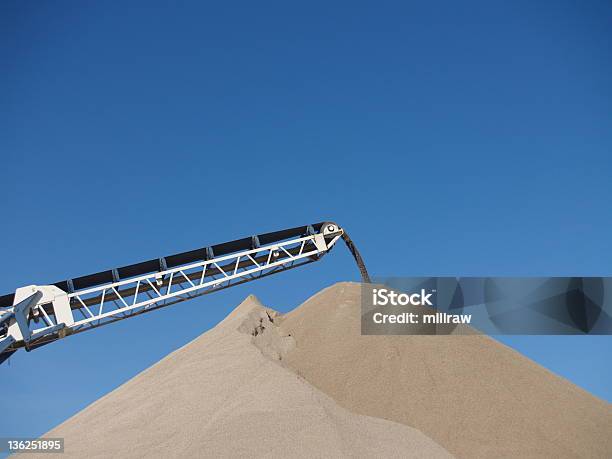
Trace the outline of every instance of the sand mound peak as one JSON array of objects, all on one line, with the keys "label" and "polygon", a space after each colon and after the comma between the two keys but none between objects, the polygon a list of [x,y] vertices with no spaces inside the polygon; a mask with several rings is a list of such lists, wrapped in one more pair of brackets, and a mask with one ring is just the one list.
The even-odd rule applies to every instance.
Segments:
[{"label": "sand mound peak", "polygon": [[263,310],[266,308],[256,296],[250,293],[246,298],[225,317],[221,323],[227,323],[239,319],[243,318],[249,314],[254,310]]}]

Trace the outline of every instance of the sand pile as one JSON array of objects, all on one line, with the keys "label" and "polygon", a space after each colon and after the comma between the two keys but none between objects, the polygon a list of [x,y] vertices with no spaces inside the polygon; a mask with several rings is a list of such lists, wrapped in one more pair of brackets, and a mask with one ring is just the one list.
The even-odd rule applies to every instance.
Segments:
[{"label": "sand pile", "polygon": [[280,321],[279,336],[292,336],[295,345],[283,355],[283,363],[352,412],[387,419],[417,428],[456,456],[465,458],[480,457],[612,457],[612,406],[595,397],[498,342],[485,336],[360,336],[360,284],[341,283],[320,292]]},{"label": "sand pile", "polygon": [[266,309],[253,297],[249,297],[218,326],[162,360],[44,436],[65,438],[65,456],[72,457],[384,457],[451,457],[444,449],[417,430],[406,425],[372,417],[355,414],[341,407],[332,399],[280,364],[283,355],[289,355],[296,345],[292,337],[282,335],[277,327],[280,318],[274,311]]},{"label": "sand pile", "polygon": [[360,285],[342,282],[321,292],[284,317],[249,297],[216,327],[159,362],[46,435],[65,437],[67,455],[77,457],[111,456],[198,457],[448,457],[452,454],[460,458],[487,457],[612,457],[612,407],[487,336],[360,336]]}]

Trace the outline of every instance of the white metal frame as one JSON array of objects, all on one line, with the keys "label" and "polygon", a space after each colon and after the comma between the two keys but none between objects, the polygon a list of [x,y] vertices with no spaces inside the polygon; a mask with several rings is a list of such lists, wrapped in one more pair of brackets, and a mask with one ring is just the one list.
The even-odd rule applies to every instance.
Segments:
[{"label": "white metal frame", "polygon": [[[38,321],[30,321],[30,330],[20,330],[17,321],[13,319],[7,336],[0,340],[0,352],[19,347],[43,343],[162,307],[265,276],[315,261],[331,249],[344,232],[335,225],[329,225],[318,233],[181,266],[68,293],[53,286],[28,286],[23,296],[39,291],[45,292],[37,303],[31,307],[32,314]],[[17,311],[3,311],[14,315]],[[48,308],[51,303],[54,309]]]}]

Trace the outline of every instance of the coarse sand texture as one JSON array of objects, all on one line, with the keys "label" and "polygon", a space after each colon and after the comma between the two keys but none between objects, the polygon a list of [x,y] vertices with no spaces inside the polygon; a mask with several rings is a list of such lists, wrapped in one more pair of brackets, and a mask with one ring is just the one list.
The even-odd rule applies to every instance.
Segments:
[{"label": "coarse sand texture", "polygon": [[[263,333],[265,328],[277,314],[263,307],[255,297],[250,296],[219,325],[130,380],[45,435],[65,438],[65,453],[60,457],[161,457],[386,457],[445,458],[453,457],[441,447],[414,428],[387,420],[355,414],[341,407],[332,399],[277,362],[284,345],[291,345],[291,339],[281,339],[274,333]],[[264,338],[270,343],[266,352]],[[42,458],[49,459],[49,454],[42,454]],[[253,342],[262,346],[263,353]]]},{"label": "coarse sand texture", "polygon": [[284,357],[284,363],[344,407],[356,413],[387,419],[417,428],[455,455],[462,458],[537,457],[612,458],[612,406],[551,372],[494,339],[483,335],[461,336],[360,336],[360,284],[340,283],[322,291],[288,314],[281,323],[281,334],[291,334],[297,345]]},{"label": "coarse sand texture", "polygon": [[65,457],[357,457],[562,458],[612,458],[612,407],[604,402],[487,336],[361,336],[360,331],[360,284],[341,283],[325,289],[285,316],[263,306],[251,295],[214,329],[174,352],[45,435],[65,438]]}]

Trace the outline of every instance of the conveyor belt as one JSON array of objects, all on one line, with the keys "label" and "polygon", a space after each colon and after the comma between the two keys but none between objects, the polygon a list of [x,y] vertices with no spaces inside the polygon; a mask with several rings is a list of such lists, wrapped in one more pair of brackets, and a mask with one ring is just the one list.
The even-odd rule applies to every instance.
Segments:
[{"label": "conveyor belt", "polygon": [[[236,252],[250,249],[255,241],[262,245],[270,244],[291,238],[307,235],[309,231],[319,231],[324,223],[320,222],[312,225],[296,227],[278,231],[266,233],[197,249],[168,256],[145,261],[121,267],[61,281],[52,284],[64,291],[69,292],[114,282],[120,280],[159,271],[189,263],[195,262]],[[0,296],[0,307],[9,307],[13,305],[14,293]]]},{"label": "conveyor belt", "polygon": [[344,240],[360,271],[363,283],[371,281],[363,260],[353,241],[343,229],[331,221],[262,234],[155,259],[45,285],[30,285],[17,289],[16,294],[0,296],[0,363],[20,347],[31,350],[58,339],[190,299],[311,263],[318,260],[331,250],[340,237]]}]

